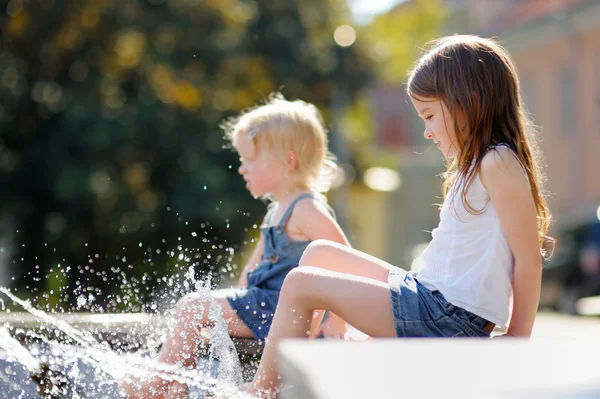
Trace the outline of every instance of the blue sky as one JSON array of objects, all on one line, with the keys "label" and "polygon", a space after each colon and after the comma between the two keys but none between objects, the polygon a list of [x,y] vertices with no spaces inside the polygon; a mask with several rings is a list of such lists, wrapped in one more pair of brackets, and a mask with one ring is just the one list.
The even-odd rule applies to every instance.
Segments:
[{"label": "blue sky", "polygon": [[355,20],[359,23],[367,23],[376,15],[387,11],[397,4],[405,0],[349,0],[349,5]]}]

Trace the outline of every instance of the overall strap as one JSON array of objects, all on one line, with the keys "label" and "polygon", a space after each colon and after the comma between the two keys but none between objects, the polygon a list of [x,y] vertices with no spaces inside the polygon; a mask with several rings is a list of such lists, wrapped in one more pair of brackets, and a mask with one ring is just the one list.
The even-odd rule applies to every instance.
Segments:
[{"label": "overall strap", "polygon": [[292,212],[295,205],[301,200],[305,198],[310,198],[314,199],[318,201],[326,207],[331,213],[335,220],[336,216],[335,213],[331,207],[327,203],[317,196],[312,193],[303,193],[294,199],[284,214],[278,226],[283,229]]},{"label": "overall strap", "polygon": [[289,205],[280,221],[279,226],[282,230],[284,228],[296,204],[301,200],[305,198],[314,198],[314,195],[311,193],[302,193],[292,201],[293,202]]}]

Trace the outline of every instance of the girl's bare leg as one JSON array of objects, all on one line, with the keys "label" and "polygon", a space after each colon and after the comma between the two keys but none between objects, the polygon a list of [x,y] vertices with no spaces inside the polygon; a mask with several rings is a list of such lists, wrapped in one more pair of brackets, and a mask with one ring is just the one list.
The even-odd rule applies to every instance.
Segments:
[{"label": "girl's bare leg", "polygon": [[[394,266],[382,260],[344,245],[334,242],[326,240],[316,240],[311,243],[304,252],[299,264],[302,266],[315,266],[329,270],[370,278],[383,282],[387,282],[389,272]],[[310,338],[314,337],[314,332],[321,322],[325,313],[320,310],[313,313],[313,322],[311,326],[311,333]]]},{"label": "girl's bare leg", "polygon": [[[319,267],[301,266],[291,271],[283,285],[278,305],[259,367],[251,388],[252,393],[274,394],[280,386],[277,369],[276,352],[280,341],[285,338],[298,337],[307,337],[313,309],[326,309],[332,311],[357,328],[371,336],[384,337],[397,337],[392,314],[389,287],[387,283],[375,279],[327,270]],[[360,265],[360,260],[355,260],[354,264],[360,271],[369,269],[368,265]]]},{"label": "girl's bare leg", "polygon": [[344,245],[334,242],[326,240],[316,240],[311,243],[304,252],[299,264],[301,266],[314,266],[329,270],[368,278],[387,283],[389,271],[396,267],[382,260],[365,253]]}]

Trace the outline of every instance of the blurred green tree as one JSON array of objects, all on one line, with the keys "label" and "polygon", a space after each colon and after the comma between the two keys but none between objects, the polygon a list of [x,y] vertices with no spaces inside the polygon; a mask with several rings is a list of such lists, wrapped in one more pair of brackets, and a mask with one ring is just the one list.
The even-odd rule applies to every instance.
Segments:
[{"label": "blurred green tree", "polygon": [[404,86],[412,63],[419,58],[427,42],[444,34],[444,25],[449,14],[448,3],[442,0],[403,0],[387,12],[376,16],[369,24],[358,28],[357,51],[371,61],[372,81],[354,94],[354,100],[350,105],[341,122],[341,131],[355,155],[354,160],[358,166],[359,172],[371,166],[383,166],[393,168],[397,167],[398,157],[397,149],[378,145],[377,140],[378,113],[374,101],[378,87],[385,87],[394,95],[385,99],[388,106],[393,106],[394,101],[399,102],[396,106],[397,115],[405,112],[407,100],[404,96]]},{"label": "blurred green tree", "polygon": [[[333,39],[333,16],[346,8],[317,0],[289,1],[251,0],[82,0],[60,1],[36,0],[4,0],[0,2],[1,47],[0,56],[0,244],[7,260],[0,268],[9,268],[19,292],[53,306],[68,303],[107,305],[110,298],[120,294],[118,308],[141,303],[162,278],[193,264],[200,271],[216,268],[223,273],[232,273],[233,251],[239,249],[264,212],[264,204],[250,199],[237,175],[237,156],[225,148],[218,125],[224,118],[256,103],[280,88],[287,97],[314,102],[328,118],[334,80],[345,80],[349,93],[354,93],[366,82],[370,63],[352,48],[338,48]],[[128,285],[126,295],[118,291]]]}]

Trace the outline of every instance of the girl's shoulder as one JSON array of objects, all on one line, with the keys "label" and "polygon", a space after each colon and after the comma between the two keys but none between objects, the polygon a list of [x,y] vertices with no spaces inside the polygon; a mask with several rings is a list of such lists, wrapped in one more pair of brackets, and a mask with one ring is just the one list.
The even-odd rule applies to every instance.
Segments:
[{"label": "girl's shoulder", "polygon": [[517,167],[523,172],[525,169],[522,163],[519,159],[515,151],[507,144],[497,144],[489,147],[482,159],[481,166],[482,169],[499,168],[497,167],[512,168]]},{"label": "girl's shoulder", "polygon": [[486,189],[491,184],[498,183],[498,179],[521,180],[527,180],[527,175],[524,167],[522,163],[518,158],[515,152],[508,145],[497,145],[490,148],[484,155],[480,165],[479,175],[482,183]]}]

